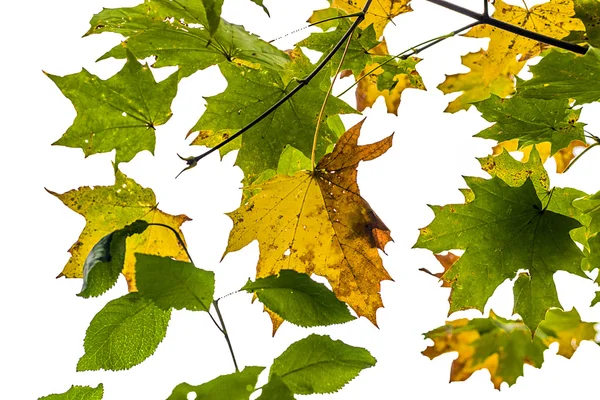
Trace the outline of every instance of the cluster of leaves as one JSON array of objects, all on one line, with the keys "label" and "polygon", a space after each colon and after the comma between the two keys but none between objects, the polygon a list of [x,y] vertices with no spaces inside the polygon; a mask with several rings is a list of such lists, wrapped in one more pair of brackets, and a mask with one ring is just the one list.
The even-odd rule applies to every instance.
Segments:
[{"label": "cluster of leaves", "polygon": [[[172,310],[206,311],[229,342],[214,293],[214,273],[194,267],[179,227],[190,218],[161,212],[152,189],[144,188],[121,172],[118,164],[132,160],[142,150],[155,151],[155,127],[167,122],[180,79],[217,64],[229,85],[223,93],[207,98],[206,110],[187,135],[196,135],[192,143],[220,149],[221,156],[236,149],[236,163],[244,173],[241,207],[228,214],[234,223],[225,254],[239,250],[257,239],[260,252],[255,280],[240,288],[261,300],[272,320],[274,333],[284,320],[302,326],[324,326],[354,320],[347,306],[376,325],[376,311],[383,306],[380,292],[381,281],[390,279],[379,253],[392,238],[389,229],[361,195],[357,182],[358,164],[381,156],[392,146],[392,135],[374,144],[358,145],[362,122],[346,130],[338,115],[361,112],[383,95],[389,113],[397,113],[404,89],[425,89],[417,70],[419,58],[389,56],[383,29],[394,17],[413,10],[405,0],[332,0],[329,8],[316,11],[309,20],[323,28],[285,52],[219,17],[223,0],[147,0],[135,7],[103,10],[92,17],[87,35],[112,32],[124,35],[124,41],[99,58],[126,58],[124,69],[105,81],[86,71],[62,77],[47,74],[73,103],[78,113],[72,126],[55,144],[83,149],[85,156],[115,150],[115,185],[52,193],[87,221],[61,276],[83,278],[82,297],[97,297],[112,287],[122,272],[131,292],[106,304],[89,325],[77,370],[119,370],[131,368],[149,357],[164,338]],[[450,312],[471,308],[482,310],[494,290],[507,279],[514,279],[514,311],[522,320],[507,320],[492,314],[487,318],[453,321],[424,335],[435,343],[424,352],[431,358],[452,350],[460,353],[452,368],[451,380],[464,380],[477,369],[488,368],[495,386],[515,383],[525,363],[539,367],[549,343],[559,342],[559,353],[569,358],[581,340],[594,340],[593,324],[580,321],[578,311],[562,312],[552,275],[559,270],[589,279],[585,272],[600,267],[600,192],[592,196],[572,188],[552,188],[542,162],[553,155],[561,173],[573,162],[575,147],[595,147],[600,141],[578,121],[583,105],[600,100],[597,15],[599,6],[584,0],[554,0],[527,9],[495,0],[492,17],[549,37],[589,46],[584,56],[560,50],[485,23],[474,27],[464,36],[491,39],[488,48],[462,57],[470,72],[450,76],[438,87],[445,93],[462,92],[448,107],[448,113],[475,106],[492,125],[475,136],[499,141],[493,154],[479,161],[492,178],[466,178],[465,203],[432,207],[436,219],[422,231],[415,246],[431,250],[445,265],[445,273],[437,275],[450,290]],[[323,336],[312,335],[293,344],[274,361],[259,399],[293,399],[295,394],[327,393],[336,391],[376,361],[367,351]],[[203,398],[249,399],[264,368],[256,365],[236,372],[197,386],[181,383],[168,398],[184,400],[191,391]],[[357,109],[329,94],[332,79],[338,71],[355,79]],[[153,67],[178,66],[178,71],[158,84],[149,68],[137,60],[154,56]],[[72,387],[62,398],[102,398],[102,385],[95,388]],[[542,54],[542,60],[530,69],[534,78],[525,81],[515,77],[528,60]],[[313,66],[300,47],[323,52],[322,60]],[[309,278],[314,274],[327,278],[332,289]],[[273,111],[272,105],[299,88],[296,94]],[[527,156],[519,162],[507,151],[522,150]],[[465,250],[462,256],[440,254],[452,250]],[[346,50],[335,51],[349,33]],[[242,136],[232,136],[251,125]],[[210,313],[214,307],[220,323]]]}]

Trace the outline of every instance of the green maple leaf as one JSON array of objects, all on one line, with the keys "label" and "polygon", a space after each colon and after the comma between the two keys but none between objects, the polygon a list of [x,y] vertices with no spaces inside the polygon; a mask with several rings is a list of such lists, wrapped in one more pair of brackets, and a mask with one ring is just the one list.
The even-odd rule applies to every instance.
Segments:
[{"label": "green maple leaf", "polygon": [[[365,66],[373,62],[373,56],[369,51],[380,44],[376,37],[373,25],[371,25],[365,29],[357,28],[354,32],[343,63],[342,69],[350,69],[356,77],[365,67]],[[317,33],[313,33],[307,38],[297,43],[297,46],[305,47],[312,50],[318,51],[323,53],[322,58],[332,50],[351,26],[351,22],[346,19],[339,20],[337,29],[330,32]],[[339,65],[342,56],[342,52],[338,50],[331,61],[332,65]],[[335,73],[335,68],[331,68],[331,73]]]},{"label": "green maple leaf", "polygon": [[104,385],[100,384],[95,388],[87,386],[77,386],[73,385],[67,392],[59,394],[52,394],[47,396],[41,397],[37,400],[102,400],[103,396],[103,386]]},{"label": "green maple leaf", "polygon": [[546,100],[531,98],[524,98],[518,95],[507,99],[503,99],[495,95],[491,95],[488,99],[474,104],[481,113],[482,117],[491,122],[496,122],[492,126],[480,132],[474,136],[496,140],[500,142],[515,139],[519,139],[519,146],[524,147],[532,144],[551,142],[551,155],[563,148],[568,147],[572,140],[585,140],[583,129],[584,124],[577,121],[582,110],[571,110],[568,99]]},{"label": "green maple leaf", "polygon": [[579,43],[587,43],[594,47],[600,47],[600,8],[597,0],[573,0],[575,11],[575,17],[580,19],[586,27],[585,31],[573,31],[565,38],[562,40]]},{"label": "green maple leaf", "polygon": [[102,80],[84,69],[80,72],[62,77],[46,74],[58,87],[65,96],[71,100],[77,112],[75,120],[63,136],[52,144],[83,149],[86,157],[93,154],[116,150],[115,161],[115,171],[120,162],[128,162],[139,152],[147,150],[153,153],[155,145],[155,127],[166,123],[172,115],[170,105],[177,92],[178,76],[174,74],[158,84],[147,66],[140,64],[130,52],[123,48],[128,60],[122,70],[107,80]]},{"label": "green maple leaf", "polygon": [[[216,142],[209,139],[216,135],[221,139],[224,131],[229,132],[243,128],[269,108],[297,85],[296,78],[304,78],[315,68],[298,49],[293,53],[293,62],[288,64],[283,71],[261,70],[221,63],[220,68],[228,83],[226,90],[220,94],[206,98],[207,104],[206,110],[190,132],[200,131],[199,139],[192,143],[211,146]],[[310,157],[319,112],[328,87],[329,77],[327,71],[323,71],[306,86],[262,121],[246,132],[235,146],[228,147],[228,151],[239,148],[236,164],[244,170],[246,182],[253,182],[264,170],[277,169],[280,157],[286,146],[290,145]],[[316,160],[326,153],[329,146],[337,141],[338,135],[327,123],[321,123],[316,150]],[[328,101],[325,110],[325,117],[345,113],[356,112],[348,104],[332,96]]]},{"label": "green maple leaf", "polygon": [[[142,4],[129,8],[105,9],[93,16],[90,22],[91,27],[86,35],[108,32],[115,32],[128,37],[125,41],[127,48],[140,58],[156,56],[156,61],[152,67],[180,66],[180,78],[219,63],[234,61],[255,66],[259,63],[261,67],[280,68],[289,61],[289,57],[278,49],[246,31],[242,26],[231,24],[221,18],[214,31],[207,30],[202,26],[214,27],[216,23],[215,16],[211,14],[212,24],[208,21],[206,12],[201,2],[192,0],[180,0],[175,2],[164,0],[147,0]],[[123,46],[118,45],[98,59],[115,58],[122,58],[126,56]]]},{"label": "green maple leaf", "polygon": [[526,81],[520,81],[517,87],[517,91],[521,96],[548,100],[555,99],[575,99],[578,104],[590,103],[600,99],[600,82],[598,78],[600,71],[600,50],[590,47],[584,57],[573,53],[552,49],[538,64],[531,66],[530,70],[533,74],[533,78]]},{"label": "green maple leaf", "polygon": [[140,363],[153,354],[165,335],[171,314],[171,310],[165,311],[160,309],[150,300],[142,297],[137,293],[131,293],[109,302],[93,319],[88,327],[84,341],[85,354],[81,357],[77,365],[77,371],[83,371],[103,369],[107,370],[121,370],[128,369]]},{"label": "green maple leaf", "polygon": [[[527,179],[520,187],[511,187],[499,178],[486,179],[467,177],[466,182],[473,192],[474,198],[470,203],[442,206],[431,206],[435,214],[435,220],[427,227],[422,229],[415,247],[429,249],[435,253],[456,249],[464,249],[465,253],[443,276],[444,280],[452,282],[452,290],[450,298],[450,312],[471,308],[482,311],[488,299],[504,280],[514,278],[520,269],[529,271],[528,291],[522,295],[531,294],[533,302],[537,302],[535,315],[527,313],[525,322],[533,331],[544,316],[545,310],[551,307],[560,307],[553,279],[554,271],[563,270],[586,278],[580,267],[583,255],[569,235],[570,230],[580,227],[580,223],[574,219],[544,209],[531,180]],[[522,310],[518,303],[525,302],[525,298],[517,300],[516,311]]]},{"label": "green maple leaf", "polygon": [[220,376],[210,381],[200,385],[194,386],[187,383],[182,383],[176,386],[167,400],[189,400],[188,393],[195,393],[198,399],[205,400],[248,400],[253,392],[260,374],[264,369],[264,367],[254,366],[248,366],[242,371]]}]

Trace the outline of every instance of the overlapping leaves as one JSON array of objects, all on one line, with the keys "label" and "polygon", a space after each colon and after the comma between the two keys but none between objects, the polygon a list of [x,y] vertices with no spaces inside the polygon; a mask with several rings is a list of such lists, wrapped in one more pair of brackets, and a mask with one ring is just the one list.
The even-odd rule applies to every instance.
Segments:
[{"label": "overlapping leaves", "polygon": [[[439,87],[444,93],[463,92],[460,96],[450,103],[445,111],[452,112],[468,108],[471,103],[485,99],[493,94],[503,98],[514,92],[514,78],[520,71],[527,60],[540,54],[547,45],[489,25],[480,25],[471,29],[465,36],[477,38],[490,38],[488,48],[475,53],[470,53],[462,57],[463,64],[470,68],[470,72],[448,76]],[[571,0],[550,0],[549,2],[529,7],[524,2],[524,7],[507,4],[501,0],[494,0],[495,10],[492,17],[547,36],[559,39],[566,37],[571,31],[584,29],[583,23],[574,16],[574,8]]]},{"label": "overlapping leaves", "polygon": [[351,306],[359,316],[365,316],[375,324],[376,310],[383,305],[379,294],[380,282],[390,278],[383,267],[378,251],[391,239],[389,230],[360,195],[356,180],[358,163],[362,160],[371,160],[383,154],[391,145],[391,136],[377,143],[359,146],[357,142],[362,124],[358,124],[347,131],[338,141],[332,153],[325,155],[313,171],[299,171],[294,176],[280,175],[252,187],[260,191],[229,215],[234,223],[225,254],[241,249],[254,240],[259,242],[260,256],[257,267],[257,278],[278,274],[282,269],[292,269],[309,274],[314,273],[328,278],[337,297]]},{"label": "overlapping leaves", "polygon": [[448,352],[458,352],[458,358],[452,362],[450,381],[465,381],[476,371],[484,368],[488,370],[495,388],[499,389],[502,382],[513,385],[522,374],[525,363],[539,369],[544,361],[544,352],[551,343],[559,343],[558,354],[570,359],[582,340],[594,340],[596,334],[594,323],[582,322],[578,312],[574,309],[568,312],[552,309],[547,312],[534,335],[522,321],[509,320],[502,318],[491,312],[489,318],[463,319],[446,322],[446,324],[425,334],[426,338],[433,340],[434,344],[422,353],[432,359]]},{"label": "overlapping leaves", "polygon": [[[236,62],[263,68],[280,68],[290,60],[284,53],[257,37],[246,32],[243,27],[229,23],[212,15],[210,24],[203,3],[197,0],[181,0],[177,1],[159,0],[146,0],[143,4],[128,8],[106,9],[95,15],[90,22],[91,27],[86,35],[107,32],[115,32],[127,37],[124,43],[138,58],[157,57],[153,67],[179,66],[181,76],[187,76],[198,70],[220,63]],[[124,46],[118,45],[99,58],[104,59],[111,57],[124,58],[126,53]]]},{"label": "overlapping leaves", "polygon": [[[519,270],[528,270],[529,274],[526,281],[522,279],[519,286],[521,290],[515,293],[515,311],[521,313],[526,325],[534,331],[549,307],[561,307],[553,280],[554,271],[562,270],[584,277],[581,267],[582,253],[570,237],[570,232],[581,226],[577,220],[553,211],[541,202],[533,182],[529,177],[519,186],[510,186],[501,179],[496,177],[488,180],[480,178],[464,178],[475,196],[468,204],[456,204],[444,206],[432,206],[436,218],[428,227],[422,229],[415,247],[427,248],[435,253],[455,249],[462,249],[466,252],[443,276],[444,280],[452,282],[450,312],[468,308],[475,308],[482,311],[488,299],[504,280],[514,278]],[[534,305],[535,309],[524,305]]]},{"label": "overlapping leaves", "polygon": [[[184,215],[173,216],[160,211],[154,193],[151,189],[142,187],[119,171],[116,171],[115,184],[111,186],[83,187],[60,194],[49,192],[61,200],[65,205],[86,218],[86,225],[78,239],[70,248],[71,256],[60,275],[72,278],[83,278],[83,270],[85,261],[95,244],[108,235],[138,220],[142,220],[151,223],[159,223],[172,227],[182,236],[179,226],[190,219]],[[135,252],[140,252],[173,257],[177,259],[187,261],[188,259],[184,249],[173,233],[163,227],[149,226],[144,232],[127,238],[127,248],[124,259],[124,264],[122,272],[125,276],[131,290],[135,290]]]},{"label": "overlapping leaves", "polygon": [[[293,60],[282,70],[258,70],[244,66],[229,64],[220,65],[221,71],[228,82],[228,87],[223,93],[207,98],[207,108],[191,131],[199,131],[199,135],[193,143],[210,146],[229,136],[231,132],[241,129],[253,121],[298,84],[297,79],[307,76],[315,68],[298,48],[291,53]],[[245,173],[245,182],[251,183],[262,173],[269,169],[276,169],[281,154],[287,145],[295,148],[310,158],[313,144],[314,133],[322,103],[326,93],[329,80],[329,73],[325,71],[262,121],[245,133],[238,141],[222,151],[223,153],[239,148],[236,163]],[[329,146],[336,142],[339,136],[323,120],[316,148],[317,157],[322,157]],[[325,109],[325,115],[330,116],[355,112],[352,108],[344,102],[336,98],[330,98]]]}]

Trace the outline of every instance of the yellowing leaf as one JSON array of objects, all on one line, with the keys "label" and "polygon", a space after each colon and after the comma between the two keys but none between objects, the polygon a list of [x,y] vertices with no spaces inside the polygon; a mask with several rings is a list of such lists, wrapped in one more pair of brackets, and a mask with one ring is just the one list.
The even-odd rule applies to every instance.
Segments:
[{"label": "yellowing leaf", "polygon": [[299,171],[294,176],[278,175],[271,179],[251,187],[260,191],[229,215],[234,223],[225,254],[239,250],[255,240],[259,242],[260,256],[257,267],[257,278],[274,275],[283,269],[293,269],[299,272],[323,276],[328,279],[336,296],[351,306],[359,316],[364,316],[376,324],[376,310],[383,305],[380,295],[380,281],[391,279],[383,267],[379,252],[391,238],[389,230],[361,196],[356,180],[358,162],[377,158],[391,146],[392,136],[370,145],[357,145],[362,121],[342,135],[331,154],[324,155],[314,171]]},{"label": "yellowing leaf", "polygon": [[[377,0],[372,2],[365,16],[365,18],[359,26],[362,29],[364,29],[373,23],[377,37],[381,36],[386,26],[394,17],[404,13],[412,11],[412,9],[408,4],[411,0]],[[331,7],[343,10],[349,14],[354,13],[361,12],[365,6],[366,0],[333,0]]]},{"label": "yellowing leaf", "polygon": [[[588,147],[588,144],[579,140],[575,140],[570,143],[568,147],[560,150],[553,155],[556,163],[556,173],[563,173],[568,166],[575,157],[574,150],[579,147]],[[513,139],[507,141],[501,142],[492,148],[493,151],[493,155],[500,155],[505,148],[508,152],[519,151],[523,153],[522,162],[527,163],[534,145],[525,146],[519,149],[518,139]],[[544,142],[535,145],[543,164],[549,158],[551,150],[551,142]]]},{"label": "yellowing leaf", "polygon": [[[389,72],[383,67],[376,70],[358,82],[356,92],[357,110],[362,111],[368,107],[371,107],[379,96],[383,96],[385,100],[387,111],[389,113],[397,114],[402,92],[407,88],[425,89],[422,80],[415,68],[416,63],[421,60],[415,58],[399,61],[394,67],[394,71],[399,72],[393,76],[391,85],[382,85],[381,75]],[[363,77],[367,72],[377,67],[379,63],[373,63],[366,66],[365,70],[361,72],[359,79]],[[391,86],[391,89],[383,88],[383,87]]]},{"label": "yellowing leaf", "polygon": [[448,321],[445,325],[424,334],[426,338],[433,340],[433,344],[422,353],[431,359],[448,352],[457,352],[458,356],[452,363],[450,381],[465,381],[477,370],[488,369],[495,388],[499,389],[502,382],[506,382],[511,386],[523,373],[523,365],[528,364],[540,369],[543,362],[543,353],[551,343],[559,342],[559,355],[570,358],[582,340],[594,340],[595,334],[594,323],[582,322],[579,315],[575,309],[568,312],[552,308],[546,313],[545,318],[540,324],[533,338],[531,332],[521,320],[508,320],[500,317],[491,312],[489,318],[463,319]]},{"label": "yellowing leaf", "polygon": [[[82,278],[84,261],[94,245],[105,236],[116,230],[121,229],[137,220],[142,220],[152,223],[160,223],[176,229],[183,238],[180,228],[181,224],[191,219],[184,215],[174,215],[167,214],[158,209],[158,205],[153,191],[143,187],[117,170],[114,186],[83,187],[60,194],[49,191],[71,209],[86,218],[86,224],[79,238],[69,249],[71,256],[63,270],[59,275],[71,278]],[[127,238],[124,268],[122,272],[127,280],[130,291],[135,291],[135,258],[134,253],[138,252],[161,256],[169,256],[181,261],[188,261],[187,255],[173,233],[164,227],[154,226],[149,226],[144,232]]]},{"label": "yellowing leaf", "polygon": [[[462,94],[448,105],[446,112],[454,112],[468,108],[471,103],[486,99],[491,94],[495,94],[500,97],[505,97],[514,91],[514,77],[522,68],[527,60],[540,54],[548,45],[487,25],[480,25],[471,29],[465,36],[477,38],[491,38],[488,48],[475,53],[470,53],[462,57],[463,64],[472,70],[468,72],[449,76],[438,88],[445,93],[462,92]],[[537,32],[547,36],[560,39],[565,37],[573,30],[584,30],[583,22],[574,17],[574,6],[572,0],[552,0],[546,3],[527,8],[507,4],[500,0],[495,0],[494,5],[495,9],[493,17],[531,31]]]}]

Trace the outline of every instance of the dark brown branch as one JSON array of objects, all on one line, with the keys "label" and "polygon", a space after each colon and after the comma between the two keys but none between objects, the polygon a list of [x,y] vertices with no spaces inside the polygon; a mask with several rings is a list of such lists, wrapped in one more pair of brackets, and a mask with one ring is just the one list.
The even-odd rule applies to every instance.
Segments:
[{"label": "dark brown branch", "polygon": [[435,4],[472,18],[476,20],[481,24],[487,24],[512,33],[560,48],[579,54],[584,54],[587,52],[587,48],[585,47],[541,34],[495,19],[485,14],[485,11],[481,14],[444,0],[426,0]]},{"label": "dark brown branch", "polygon": [[193,167],[198,163],[198,161],[221,148],[241,135],[253,127],[277,109],[311,81],[326,65],[334,56],[358,26],[364,19],[365,14],[373,0],[367,0],[362,11],[347,31],[333,48],[306,78],[298,80],[298,85],[254,120],[224,141],[198,156],[184,158],[180,156],[188,165],[180,174],[184,171]]}]

